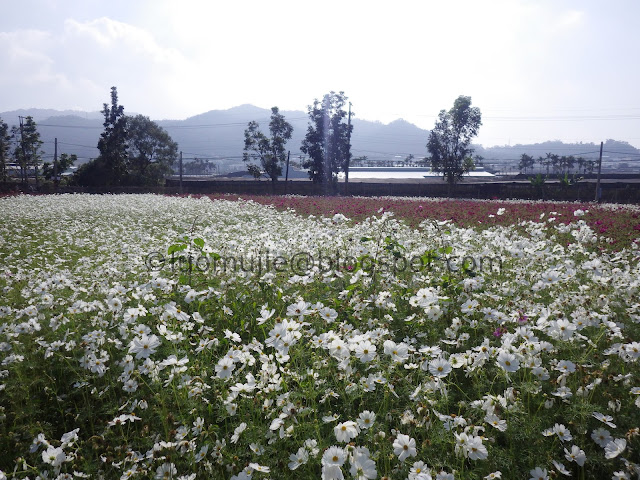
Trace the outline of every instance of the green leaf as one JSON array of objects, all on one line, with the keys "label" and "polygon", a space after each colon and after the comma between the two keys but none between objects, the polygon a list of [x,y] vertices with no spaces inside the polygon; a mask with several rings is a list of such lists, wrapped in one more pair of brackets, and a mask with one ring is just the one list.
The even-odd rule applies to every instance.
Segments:
[{"label": "green leaf", "polygon": [[205,243],[203,239],[201,238],[195,238],[194,240],[193,238],[193,243],[201,249],[204,248]]},{"label": "green leaf", "polygon": [[172,255],[173,253],[185,250],[187,247],[187,245],[183,244],[174,244],[168,247],[168,255]]}]

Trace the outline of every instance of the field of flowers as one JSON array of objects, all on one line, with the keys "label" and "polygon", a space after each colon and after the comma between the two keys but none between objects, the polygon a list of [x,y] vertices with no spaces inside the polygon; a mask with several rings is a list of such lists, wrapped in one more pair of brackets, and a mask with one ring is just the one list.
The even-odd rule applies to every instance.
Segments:
[{"label": "field of flowers", "polygon": [[[632,243],[640,243],[640,205],[599,204],[587,203],[514,200],[480,200],[414,197],[331,197],[273,196],[244,195],[240,198],[274,206],[279,210],[293,209],[302,215],[329,215],[340,213],[351,219],[358,221],[378,213],[379,208],[393,212],[396,218],[402,218],[410,225],[416,227],[425,219],[440,220],[451,220],[459,226],[481,228],[497,225],[512,225],[524,220],[539,221],[543,215],[554,217],[557,223],[569,223],[575,219],[573,211],[580,210],[586,213],[580,218],[605,240],[598,248],[614,251],[630,247]],[[217,194],[208,196],[213,199],[239,199],[239,195]],[[496,216],[496,210],[504,208],[505,214]]]},{"label": "field of flowers", "polygon": [[454,224],[445,201],[381,199],[332,206],[293,197],[264,201],[166,197],[150,195],[60,195],[4,197],[0,206],[0,479],[144,478],[321,479],[631,479],[640,477],[640,249],[635,234],[638,208],[496,202],[469,202]]}]

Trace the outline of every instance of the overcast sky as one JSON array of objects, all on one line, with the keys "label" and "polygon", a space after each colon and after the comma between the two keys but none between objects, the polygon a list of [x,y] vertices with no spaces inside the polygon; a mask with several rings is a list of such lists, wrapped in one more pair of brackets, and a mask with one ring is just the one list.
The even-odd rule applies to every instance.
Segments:
[{"label": "overcast sky", "polygon": [[98,111],[109,98],[110,86],[116,86],[126,112],[141,113],[155,119],[182,119],[208,111],[250,103],[260,107],[306,110],[307,105],[331,90],[346,92],[358,118],[388,122],[401,117],[423,128],[431,128],[440,109],[449,109],[458,95],[468,95],[484,114],[478,141],[486,146],[536,142],[548,140],[595,142],[612,138],[640,146],[640,3],[636,0],[595,0],[395,1],[166,0],[0,0],[0,112],[29,107]]}]

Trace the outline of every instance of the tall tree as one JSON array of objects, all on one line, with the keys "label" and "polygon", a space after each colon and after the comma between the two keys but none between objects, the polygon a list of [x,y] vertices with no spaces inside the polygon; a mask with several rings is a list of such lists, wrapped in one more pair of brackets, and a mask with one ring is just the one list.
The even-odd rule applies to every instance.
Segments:
[{"label": "tall tree", "polygon": [[523,153],[521,156],[518,166],[520,172],[526,174],[528,170],[532,168],[535,164],[535,160],[532,156]]},{"label": "tall tree", "polygon": [[127,175],[126,183],[136,185],[160,185],[164,180],[164,176],[172,173],[172,167],[178,156],[178,144],[174,142],[166,131],[156,123],[143,115],[138,115],[134,117],[127,117],[127,136],[129,148],[128,161],[126,165]]},{"label": "tall tree", "polygon": [[430,133],[427,145],[430,156],[432,170],[443,175],[443,179],[448,182],[450,192],[453,185],[474,167],[471,144],[472,138],[476,136],[481,125],[481,113],[478,107],[471,107],[471,97],[465,96],[459,96],[455,101],[453,106],[449,111],[441,110],[434,128]]},{"label": "tall tree", "polygon": [[7,164],[9,163],[10,153],[10,145],[11,137],[9,133],[9,128],[7,124],[0,118],[0,182],[6,182],[8,178],[7,169]]},{"label": "tall tree", "polygon": [[286,151],[285,147],[286,143],[292,136],[293,128],[291,124],[286,121],[284,116],[279,113],[278,107],[272,107],[269,126],[270,138],[259,130],[259,124],[255,121],[249,122],[248,126],[244,133],[245,139],[243,160],[248,163],[248,171],[257,177],[264,175],[271,179],[273,185],[282,173],[282,166],[286,159]]},{"label": "tall tree", "polygon": [[[60,157],[57,161],[56,169],[58,177],[59,177],[70,167],[77,161],[77,154],[70,154],[62,153]],[[54,176],[54,169],[53,165],[46,161],[43,165],[43,177],[48,180],[51,180]]]},{"label": "tall tree", "polygon": [[310,179],[317,183],[324,183],[328,186],[333,182],[334,176],[339,170],[348,171],[351,156],[349,140],[353,127],[344,121],[348,114],[344,109],[348,99],[343,92],[336,93],[332,91],[324,96],[322,102],[315,98],[313,105],[308,107],[309,121],[307,133],[301,145],[301,151],[309,157],[303,162],[303,167],[308,168]]},{"label": "tall tree", "polygon": [[105,103],[102,111],[105,120],[103,124],[105,129],[98,143],[98,147],[100,155],[96,163],[101,164],[102,168],[106,175],[105,182],[108,185],[120,185],[126,180],[126,170],[128,158],[127,127],[127,120],[124,114],[124,107],[118,104],[117,88],[115,86],[111,88],[111,106]]},{"label": "tall tree", "polygon": [[29,168],[33,168],[37,188],[38,184],[38,169],[44,153],[41,148],[43,143],[38,132],[36,123],[31,116],[27,116],[22,123],[20,127],[16,126],[12,127],[12,136],[16,145],[14,152],[14,156],[20,166],[23,183],[27,183]]}]

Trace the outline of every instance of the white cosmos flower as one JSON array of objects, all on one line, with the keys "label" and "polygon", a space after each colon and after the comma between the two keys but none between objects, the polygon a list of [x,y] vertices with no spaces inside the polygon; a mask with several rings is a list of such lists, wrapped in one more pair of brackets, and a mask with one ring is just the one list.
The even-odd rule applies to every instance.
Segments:
[{"label": "white cosmos flower", "polygon": [[591,437],[595,443],[597,443],[600,447],[605,448],[608,443],[613,439],[609,431],[603,428],[598,428],[592,432]]},{"label": "white cosmos flower", "polygon": [[417,455],[416,444],[415,440],[407,435],[403,434],[398,434],[397,438],[393,441],[394,454],[398,456],[399,460],[402,462],[409,457],[414,457]]},{"label": "white cosmos flower", "polygon": [[554,466],[558,471],[559,472],[566,476],[571,476],[571,472],[569,472],[563,464],[558,462],[555,460],[552,461],[552,462]]},{"label": "white cosmos flower", "polygon": [[564,451],[565,453],[565,457],[568,461],[577,463],[579,466],[583,466],[586,460],[586,456],[584,451],[574,444],[571,448],[571,451],[568,451],[565,447]]},{"label": "white cosmos flower", "polygon": [[322,457],[322,465],[332,465],[341,466],[345,463],[346,457],[346,453],[344,449],[340,447],[336,446],[330,446],[324,453]]},{"label": "white cosmos flower", "polygon": [[474,436],[467,441],[466,449],[467,457],[472,460],[485,460],[488,456],[488,452],[486,448],[483,444],[481,436]]},{"label": "white cosmos flower", "polygon": [[123,390],[129,393],[135,392],[137,390],[138,386],[138,382],[134,379],[129,379],[124,383],[123,388]]},{"label": "white cosmos flower", "polygon": [[547,470],[539,467],[537,467],[529,472],[531,476],[529,480],[547,480],[549,479]]},{"label": "white cosmos flower", "polygon": [[467,313],[471,313],[475,311],[479,305],[479,303],[477,300],[473,299],[474,300],[468,300],[461,305],[461,311],[466,314]]},{"label": "white cosmos flower", "polygon": [[484,420],[495,428],[499,430],[500,431],[505,431],[507,428],[507,424],[506,420],[500,419],[497,415],[493,414],[489,414],[491,415],[486,415]]},{"label": "white cosmos flower", "polygon": [[218,378],[224,379],[231,377],[232,374],[235,368],[235,365],[232,359],[228,357],[223,357],[225,358],[220,359],[215,368],[216,373]]},{"label": "white cosmos flower", "polygon": [[451,364],[446,360],[440,357],[430,361],[428,365],[429,372],[434,376],[438,378],[443,378],[447,376],[451,372],[452,368]]},{"label": "white cosmos flower", "polygon": [[242,432],[247,428],[247,424],[243,421],[239,426],[235,428],[234,433],[231,438],[231,443],[237,443]]},{"label": "white cosmos flower", "polygon": [[349,357],[350,353],[348,345],[343,340],[339,339],[334,339],[329,346],[329,350],[331,355],[339,360]]},{"label": "white cosmos flower", "polygon": [[627,443],[624,438],[618,438],[609,442],[605,447],[605,458],[610,459],[617,457],[621,453],[625,450]]},{"label": "white cosmos flower", "polygon": [[204,445],[201,449],[195,456],[195,462],[198,463],[203,460],[206,456],[208,451],[208,445]]},{"label": "white cosmos flower", "polygon": [[362,429],[367,429],[371,427],[375,421],[376,417],[375,413],[366,410],[361,412],[357,420],[358,426]]},{"label": "white cosmos flower", "polygon": [[338,441],[348,443],[358,435],[359,431],[358,425],[353,421],[346,421],[336,425],[334,428],[334,433]]},{"label": "white cosmos flower", "polygon": [[554,426],[552,431],[556,434],[561,441],[571,441],[573,437],[572,436],[569,430],[562,424],[557,424],[557,422]]},{"label": "white cosmos flower", "polygon": [[408,476],[408,480],[432,480],[431,472],[427,466],[423,461],[415,461],[411,469]]},{"label": "white cosmos flower", "polygon": [[260,465],[256,463],[250,463],[249,466],[249,468],[255,471],[264,473],[268,473],[270,472],[270,468],[269,467]]},{"label": "white cosmos flower", "polygon": [[570,398],[573,394],[570,388],[566,386],[560,386],[556,391],[552,392],[553,395],[564,399]]},{"label": "white cosmos flower", "polygon": [[115,312],[119,311],[122,307],[123,305],[121,300],[117,297],[113,297],[107,300],[108,309],[114,312]]},{"label": "white cosmos flower", "polygon": [[174,478],[177,474],[177,470],[174,463],[165,463],[158,467],[156,471],[155,480],[164,480]]},{"label": "white cosmos flower", "polygon": [[500,367],[506,372],[516,372],[520,367],[520,363],[517,357],[513,354],[505,351],[501,351],[497,358],[497,362]]},{"label": "white cosmos flower", "polygon": [[574,373],[576,370],[576,366],[573,362],[565,360],[561,360],[556,366],[555,369],[564,373]]},{"label": "white cosmos flower", "polygon": [[354,353],[357,358],[363,363],[367,363],[373,360],[376,356],[376,346],[369,341],[367,339],[356,344],[354,349]]},{"label": "white cosmos flower", "polygon": [[197,298],[198,294],[195,290],[191,289],[185,296],[184,300],[186,301],[184,302],[190,303]]},{"label": "white cosmos flower", "polygon": [[260,316],[257,320],[257,324],[260,325],[264,324],[264,323],[272,317],[275,313],[275,309],[268,310],[267,306],[263,306],[260,313]]},{"label": "white cosmos flower", "polygon": [[375,462],[370,457],[367,452],[359,451],[353,455],[353,458],[351,464],[350,472],[356,480],[365,480],[377,478],[377,472]]},{"label": "white cosmos flower", "polygon": [[613,421],[613,417],[608,415],[603,414],[598,412],[593,412],[592,415],[593,417],[607,425],[612,428],[616,428],[616,425],[611,421]]},{"label": "white cosmos flower", "polygon": [[156,335],[152,335],[142,334],[142,336],[134,338],[131,342],[129,348],[129,353],[135,354],[136,359],[145,359],[156,352],[157,349],[160,345],[160,340]]},{"label": "white cosmos flower", "polygon": [[67,460],[66,455],[62,448],[58,447],[48,446],[47,449],[42,452],[42,460],[46,463],[52,465],[53,467],[57,467]]},{"label": "white cosmos flower", "polygon": [[300,447],[296,454],[291,454],[289,458],[290,462],[289,462],[288,466],[290,470],[294,470],[298,468],[298,467],[307,463],[309,458],[309,453],[306,448]]},{"label": "white cosmos flower", "polygon": [[384,349],[384,353],[392,357],[392,361],[399,363],[404,363],[409,357],[409,349],[407,344],[403,343],[397,344],[391,340],[386,340],[383,345]]},{"label": "white cosmos flower", "polygon": [[304,318],[304,316],[312,314],[315,310],[311,309],[311,304],[302,300],[294,304],[288,306],[287,311],[287,316],[297,316],[301,322]]},{"label": "white cosmos flower", "polygon": [[630,478],[626,472],[622,471],[615,471],[611,479],[612,480],[630,480]]},{"label": "white cosmos flower", "polygon": [[320,316],[325,322],[329,323],[333,323],[336,319],[338,315],[337,311],[331,308],[327,307],[322,307],[318,312]]}]

